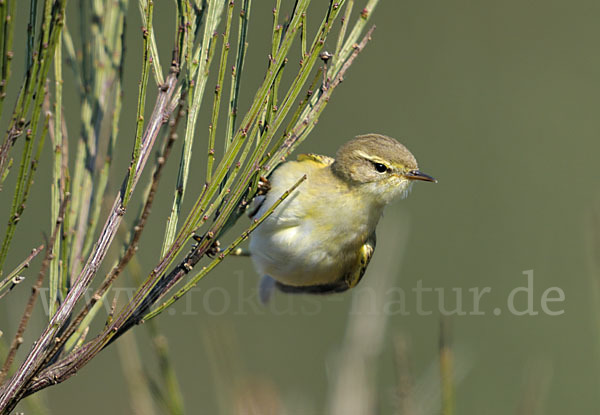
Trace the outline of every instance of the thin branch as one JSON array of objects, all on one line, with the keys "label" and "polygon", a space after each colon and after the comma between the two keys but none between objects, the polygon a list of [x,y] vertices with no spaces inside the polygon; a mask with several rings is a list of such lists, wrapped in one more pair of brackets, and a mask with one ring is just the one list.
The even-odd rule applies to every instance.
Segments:
[{"label": "thin branch", "polygon": [[177,136],[177,128],[184,112],[184,103],[182,101],[175,117],[172,121],[166,139],[163,151],[158,158],[155,170],[152,176],[152,180],[146,196],[144,205],[139,218],[136,223],[134,228],[134,232],[130,239],[125,252],[120,259],[117,265],[111,269],[100,286],[82,309],[74,320],[70,323],[69,327],[61,337],[61,341],[57,342],[54,346],[53,351],[49,353],[49,357],[54,356],[57,351],[66,343],[73,334],[80,330],[84,319],[91,311],[94,307],[105,295],[107,291],[125,268],[137,251],[139,241],[151,211],[164,166],[171,153],[172,148]]},{"label": "thin branch", "polygon": [[206,175],[206,182],[210,183],[212,178],[212,173],[215,156],[215,139],[217,128],[222,94],[222,90],[225,71],[230,46],[229,41],[234,2],[229,0],[226,21],[226,28],[223,37],[217,84],[215,88],[215,95],[213,103],[212,115],[211,122],[209,126],[208,155]]},{"label": "thin branch", "polygon": [[[30,267],[30,262],[39,254],[44,247],[44,245],[40,245],[38,248],[34,248],[28,257],[22,262],[11,272],[8,275],[5,279],[0,282],[0,299],[11,290],[13,289],[15,285],[19,284],[23,280],[13,280],[20,278],[19,274],[26,268]],[[9,287],[7,291],[1,292],[8,287]]]},{"label": "thin branch", "polygon": [[346,58],[351,54],[360,35],[366,26],[372,15],[372,13],[378,4],[379,0],[369,0],[366,6],[362,10],[359,17],[339,53],[335,53],[340,57],[334,61],[328,72],[328,77],[331,78],[338,72],[344,63]]},{"label": "thin branch", "polygon": [[[99,337],[83,346],[66,357],[40,373],[27,389],[26,394],[31,394],[52,384],[62,382],[75,374],[79,368],[85,365],[112,340],[127,330],[119,331],[119,328],[128,327],[131,320],[122,320],[128,315],[122,311],[112,322]],[[260,219],[256,219],[249,228],[207,267],[187,284],[171,299],[158,308],[163,309],[174,302],[195,285],[207,272],[218,264],[244,240],[248,237],[251,232],[283,202],[306,178],[306,174],[281,196],[265,213]],[[177,267],[186,270],[197,263],[204,253],[196,251],[187,260],[186,266]],[[147,317],[149,318],[157,314],[156,310]]]},{"label": "thin branch", "polygon": [[[63,129],[62,106],[62,85],[63,81],[62,72],[62,48],[61,35],[59,34],[54,60],[55,94],[53,125],[50,132],[51,141],[54,149],[53,154],[53,164],[51,190],[51,221],[55,222],[62,204],[61,202],[65,188],[60,184],[64,184],[63,167],[63,152],[62,148],[63,140],[62,133]],[[55,313],[59,299],[59,293],[61,285],[62,266],[61,255],[57,255],[61,250],[62,238],[55,238],[54,245],[52,251],[56,253],[51,259],[49,271],[49,317]]]},{"label": "thin branch", "polygon": [[[31,65],[27,69],[27,75],[18,97],[17,101],[6,136],[0,148],[0,178],[5,176],[8,165],[10,150],[17,139],[23,132],[25,127],[28,123],[26,117],[29,112],[31,104],[34,101],[34,110],[29,120],[35,133],[39,119],[42,97],[42,93],[53,53],[63,24],[66,0],[58,0],[54,2],[50,0],[45,0],[43,18],[37,51]],[[33,30],[28,34],[33,37]],[[35,22],[35,18],[33,17],[31,21]]]},{"label": "thin branch", "polygon": [[[113,5],[108,7],[101,2],[92,2],[92,16],[101,16],[100,20],[93,17],[90,22],[90,37],[84,29],[81,36],[84,45],[82,57],[82,69],[81,74],[75,62],[74,48],[65,30],[65,50],[74,68],[75,76],[86,83],[85,87],[79,84],[82,103],[81,114],[81,134],[78,146],[71,191],[73,198],[72,206],[65,220],[67,226],[65,251],[68,251],[64,258],[63,287],[74,280],[83,265],[84,258],[90,253],[94,240],[106,191],[113,154],[116,143],[123,95],[122,86],[123,68],[125,53],[125,33],[127,0],[115,0]],[[110,124],[103,164],[98,174],[96,172],[99,149],[104,149],[100,140],[107,136],[102,129],[107,128]],[[84,12],[81,19],[88,19],[88,14]]]},{"label": "thin branch", "polygon": [[[240,202],[244,196],[248,194],[248,184],[257,173],[267,172],[269,168],[268,160],[276,160],[271,166],[279,164],[280,160],[267,152],[269,146],[274,135],[284,120],[304,85],[323,47],[327,36],[343,3],[340,1],[335,3],[331,2],[329,12],[323,21],[311,46],[309,54],[300,68],[288,92],[282,101],[273,119],[270,127],[262,137],[240,174],[243,179],[238,181],[233,189],[229,189],[229,185],[224,186],[228,199]],[[288,27],[280,48],[274,59],[275,65],[269,68],[268,74],[262,86],[267,88],[257,93],[250,111],[243,122],[241,131],[236,135],[237,141],[229,148],[235,148],[242,145],[243,140],[238,136],[245,132],[256,121],[256,117],[263,107],[268,94],[276,78],[280,68],[285,62],[284,56],[289,50],[290,43],[301,24],[301,16],[307,4],[299,1],[296,5],[295,13]],[[218,238],[222,232],[228,228],[227,223],[233,223],[229,220],[238,203],[229,203],[222,210],[211,228],[207,234],[213,234]],[[204,245],[201,249],[207,249],[211,241],[203,241]],[[222,161],[221,166],[227,159],[228,153]],[[223,176],[215,175],[220,179],[215,181],[220,182]]]},{"label": "thin branch", "polygon": [[[274,65],[270,66],[261,86],[255,96],[250,108],[242,120],[241,125],[232,139],[232,143],[227,150],[218,165],[212,183],[206,185],[202,193],[179,232],[179,236],[172,245],[169,255],[161,264],[161,268],[170,265],[174,260],[173,255],[177,254],[183,245],[191,236],[205,221],[219,205],[226,195],[231,201],[242,196],[235,194],[229,194],[229,187],[233,181],[234,176],[230,177],[223,186],[222,184],[231,167],[236,165],[235,161],[242,147],[247,147],[253,142],[246,137],[253,138],[253,134],[248,134],[257,121],[262,109],[280,68],[284,63],[301,23],[300,16],[308,6],[309,0],[299,0],[296,5],[295,12],[277,53],[273,58]],[[244,179],[238,184],[237,191],[240,186],[246,189],[249,180],[248,169],[254,171],[257,161],[264,153],[269,140],[265,140],[254,151],[249,162],[245,166],[243,175]],[[226,220],[228,213],[220,212],[219,220]],[[310,65],[305,65],[300,69],[307,71]],[[210,244],[208,240],[203,249],[208,249]],[[297,88],[294,88],[290,95],[297,93]],[[220,227],[216,223],[211,232]],[[286,109],[280,111],[280,114],[285,114]],[[164,273],[164,268],[159,271]]]},{"label": "thin branch", "polygon": [[[126,180],[117,196],[103,230],[100,235],[95,248],[73,286],[44,331],[14,377],[7,384],[0,395],[0,412],[12,409],[25,393],[24,388],[38,370],[45,357],[50,345],[54,340],[60,329],[70,316],[77,302],[85,292],[89,286],[108,250],[115,236],[125,211],[122,202],[125,198]],[[169,115],[165,113],[176,85],[177,71],[175,70],[167,77],[165,85],[161,86],[152,115],[143,138],[137,165],[129,172],[135,177],[128,191],[132,193],[145,165],[160,128]]]},{"label": "thin branch", "polygon": [[[354,45],[354,50],[350,56],[341,67],[335,78],[314,104],[306,107],[307,111],[306,115],[301,117],[283,142],[279,142],[274,145],[277,149],[274,153],[273,160],[284,160],[302,140],[307,136],[317,123],[319,115],[321,114],[328,102],[335,88],[341,83],[346,72],[371,38],[371,36],[376,27],[372,26],[369,30],[363,37],[360,43]],[[268,172],[272,171],[278,164],[270,165]]]},{"label": "thin branch", "polygon": [[[148,34],[150,43],[150,47],[149,52],[151,55],[149,61],[152,65],[153,72],[155,80],[157,85],[161,85],[164,83],[164,79],[160,62],[159,58],[158,49],[156,43],[155,37],[154,30],[150,30]],[[151,20],[151,15],[149,20],[148,16],[147,9],[152,6],[153,0],[139,0],[139,6],[140,12],[142,19],[142,24],[146,27],[152,27]]]},{"label": "thin branch", "polygon": [[[274,133],[283,120],[292,102],[298,94],[324,43],[324,38],[328,32],[342,3],[331,4],[330,13],[324,20],[311,47],[311,54],[301,69],[285,99],[281,109],[273,121],[273,128],[254,150],[250,159],[242,171],[230,177],[224,186],[220,185],[233,160],[239,153],[241,145],[245,145],[244,154],[252,144],[252,140],[245,140],[250,126],[257,126],[257,119],[280,68],[285,62],[285,58],[301,23],[301,15],[306,9],[309,1],[299,1],[280,47],[273,61],[276,64],[269,68],[267,75],[255,98],[250,110],[243,119],[242,126],[229,149],[220,163],[214,181],[208,187],[206,186],[179,233],[170,254],[164,257],[137,293],[133,301],[123,313],[137,313],[147,308],[189,271],[185,268],[162,278],[157,282],[156,278],[162,274],[163,268],[170,264],[185,242],[210,216],[226,195],[230,201],[219,214],[203,240],[199,244],[197,251],[202,256],[213,243],[212,238],[217,238],[227,227],[231,214],[237,207],[237,203],[245,192],[250,181],[258,169],[258,163],[265,153]],[[234,188],[230,189],[234,178],[240,178]],[[212,200],[218,189],[223,189],[214,200]],[[255,137],[251,130],[250,138]],[[125,331],[129,327],[123,327]]]},{"label": "thin branch", "polygon": [[142,138],[143,132],[146,94],[151,62],[151,35],[153,32],[152,18],[153,14],[153,0],[148,0],[146,7],[146,23],[143,29],[144,47],[144,53],[142,65],[142,73],[139,88],[137,108],[137,119],[135,137],[135,142],[125,189],[123,199],[121,202],[122,208],[126,208],[132,193],[132,188],[136,179],[134,172],[141,156],[142,146]]},{"label": "thin branch", "polygon": [[191,70],[186,80],[188,84],[188,111],[182,151],[174,196],[171,210],[166,227],[161,254],[164,255],[172,244],[176,234],[180,211],[186,191],[191,160],[196,124],[206,85],[213,56],[217,28],[225,4],[224,0],[215,0],[208,4],[207,16],[201,43],[193,54]]},{"label": "thin branch", "polygon": [[232,141],[236,128],[236,120],[238,108],[239,90],[241,82],[241,76],[243,71],[247,47],[247,37],[248,23],[251,5],[251,0],[244,0],[240,14],[238,34],[238,42],[236,56],[236,62],[232,69],[232,75],[229,106],[229,114],[225,142],[225,150],[227,150]]},{"label": "thin branch", "polygon": [[[10,215],[4,238],[0,250],[0,270],[2,270],[3,266],[16,230],[16,227],[24,211],[38,166],[46,136],[48,132],[50,117],[46,116],[42,132],[38,141],[36,153],[32,156],[33,150],[33,131],[29,129],[26,134],[26,143],[23,151],[18,182],[14,192]],[[49,95],[44,93],[46,102]]]},{"label": "thin branch", "polygon": [[340,31],[338,35],[338,38],[334,55],[339,55],[342,47],[344,43],[344,39],[349,22],[349,19],[353,8],[354,0],[349,0],[346,7],[346,11],[344,15],[341,19],[341,26]]},{"label": "thin branch", "polygon": [[[25,396],[69,378],[114,340],[144,318],[151,318],[179,299],[228,255],[235,252],[239,245],[266,216],[256,221],[220,255],[211,261],[177,291],[170,292],[192,269],[236,219],[243,198],[251,197],[256,177],[268,173],[310,132],[344,74],[368,40],[372,28],[358,45],[353,41],[347,55],[344,48],[357,32],[353,31],[333,60],[340,66],[328,65],[320,74],[326,74],[319,92],[308,94],[301,104],[286,135],[275,141],[275,135],[311,78],[317,61],[337,16],[341,14],[345,1],[330,1],[328,10],[311,45],[307,45],[306,11],[310,0],[297,0],[291,19],[283,28],[278,23],[279,6],[276,11],[270,60],[265,76],[240,124],[236,126],[237,100],[242,66],[245,54],[247,21],[250,0],[243,0],[236,63],[232,76],[228,123],[225,136],[225,150],[214,171],[208,174],[211,180],[204,185],[188,216],[178,230],[177,223],[191,156],[191,147],[196,130],[195,125],[215,46],[215,31],[221,12],[229,1],[218,0],[201,4],[179,0],[178,5],[178,34],[173,59],[187,69],[189,84],[176,85],[176,74],[170,74],[160,91],[154,111],[144,134],[140,137],[140,127],[143,123],[143,107],[138,106],[138,125],[131,167],[111,210],[96,244],[65,299],[17,373],[0,392],[0,414],[9,411]],[[97,292],[79,315],[73,319],[73,308],[89,287],[111,244],[160,127],[177,104],[182,91],[186,91],[189,108],[178,186],[161,259],[124,308],[113,315],[107,325],[97,337],[84,344],[82,336],[111,284],[134,254],[156,191],[154,176],[140,219],[136,224],[126,251],[117,265],[107,276]],[[282,77],[282,70],[296,37],[301,31],[304,45],[301,66],[281,100],[278,96],[278,87]],[[143,81],[156,63],[152,61],[151,20],[147,19],[148,26],[144,48]],[[206,224],[205,236],[183,260],[176,261],[194,232]],[[225,36],[217,80],[221,88],[228,50]],[[214,150],[216,120],[209,135],[209,147]],[[168,292],[171,296],[166,302],[149,312]],[[225,32],[230,30],[231,12],[229,8]],[[139,0],[147,5],[150,16],[152,1]],[[292,189],[266,213],[270,214]],[[366,21],[369,13],[363,13],[359,19]],[[85,222],[79,222],[84,230],[89,229]],[[142,84],[140,96],[145,95]]]},{"label": "thin branch", "polygon": [[[308,176],[304,175],[291,187],[283,193],[261,217],[254,220],[250,227],[249,227],[221,253],[207,266],[205,267],[174,295],[160,306],[144,316],[141,321],[148,320],[159,314],[175,302],[184,295],[191,289],[209,272],[238,247],[240,243],[247,239],[252,232],[268,217],[272,214],[275,209],[303,182],[304,182]],[[196,261],[196,256],[192,255],[186,263],[186,268],[193,267]]]},{"label": "thin branch", "polygon": [[2,11],[2,23],[0,27],[0,31],[2,35],[0,41],[1,45],[0,52],[0,114],[2,114],[3,103],[6,95],[6,89],[11,73],[10,68],[14,54],[12,50],[13,37],[15,24],[14,25],[17,0],[8,0],[3,2],[2,6],[0,8]]},{"label": "thin branch", "polygon": [[51,260],[54,254],[53,251],[54,242],[58,235],[64,215],[68,196],[61,205],[48,246],[45,256],[43,261],[36,281],[32,288],[32,292],[27,303],[16,333],[11,343],[6,359],[0,372],[0,384],[2,383],[11,366],[17,351],[23,341],[23,336],[38,297],[38,294]]}]

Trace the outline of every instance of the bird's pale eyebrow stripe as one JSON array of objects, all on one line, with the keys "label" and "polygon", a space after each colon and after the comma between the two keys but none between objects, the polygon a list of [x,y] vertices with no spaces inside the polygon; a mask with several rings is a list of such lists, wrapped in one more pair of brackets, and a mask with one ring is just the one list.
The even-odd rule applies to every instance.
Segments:
[{"label": "bird's pale eyebrow stripe", "polygon": [[379,163],[384,165],[389,168],[391,167],[389,162],[379,157],[370,155],[361,150],[355,150],[356,151],[354,153],[358,156],[368,160],[374,163]]}]

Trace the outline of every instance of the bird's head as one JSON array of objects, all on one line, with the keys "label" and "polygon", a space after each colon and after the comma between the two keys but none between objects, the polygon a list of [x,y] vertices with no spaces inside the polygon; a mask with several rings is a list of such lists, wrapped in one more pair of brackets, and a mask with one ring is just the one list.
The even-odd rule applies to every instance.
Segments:
[{"label": "bird's head", "polygon": [[417,180],[435,182],[434,178],[419,171],[416,159],[408,149],[393,138],[377,134],[365,134],[357,137],[349,141],[338,150],[335,161],[331,167],[334,173],[344,181],[356,186],[367,196],[373,197],[377,202],[386,203],[399,196],[405,197],[410,189],[412,183]]}]

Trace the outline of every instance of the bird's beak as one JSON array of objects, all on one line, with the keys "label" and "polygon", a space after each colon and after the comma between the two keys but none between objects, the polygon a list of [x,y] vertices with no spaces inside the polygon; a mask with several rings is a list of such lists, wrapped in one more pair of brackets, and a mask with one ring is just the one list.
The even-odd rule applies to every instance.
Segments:
[{"label": "bird's beak", "polygon": [[432,182],[437,183],[437,180],[431,176],[428,175],[419,171],[420,170],[412,170],[404,174],[405,177],[410,180],[416,180]]}]

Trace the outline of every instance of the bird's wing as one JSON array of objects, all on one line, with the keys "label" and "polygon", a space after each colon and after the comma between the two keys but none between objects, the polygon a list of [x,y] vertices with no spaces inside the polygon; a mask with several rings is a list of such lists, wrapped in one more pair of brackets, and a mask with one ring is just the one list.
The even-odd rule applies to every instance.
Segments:
[{"label": "bird's wing", "polygon": [[358,255],[358,262],[356,268],[347,274],[344,278],[347,284],[348,288],[352,288],[356,286],[360,281],[364,275],[374,252],[376,245],[376,235],[374,230],[373,232],[364,244],[360,247]]},{"label": "bird's wing", "polygon": [[332,164],[335,160],[335,159],[327,156],[310,153],[306,153],[308,154],[302,154],[298,155],[297,160],[300,161],[304,161],[308,160],[316,162],[323,165],[324,166],[328,166]]},{"label": "bird's wing", "polygon": [[[297,162],[285,163],[273,171],[272,175],[279,175],[279,189],[282,193],[281,187],[286,188],[295,183],[302,174],[310,174],[311,171],[319,170],[332,164],[335,160],[330,157],[309,153],[311,154],[300,154],[297,159]],[[253,201],[249,209],[248,216],[252,218],[260,211],[271,189],[271,185],[268,179],[261,177],[259,184],[258,192]],[[292,222],[296,223],[296,220],[288,215],[287,220],[293,219]]]}]

